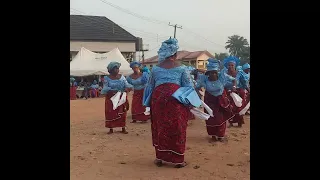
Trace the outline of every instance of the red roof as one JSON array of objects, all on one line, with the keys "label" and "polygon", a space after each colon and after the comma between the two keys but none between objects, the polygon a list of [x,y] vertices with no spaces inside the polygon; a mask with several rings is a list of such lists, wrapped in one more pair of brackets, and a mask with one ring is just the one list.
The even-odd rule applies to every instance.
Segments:
[{"label": "red roof", "polygon": [[[201,55],[205,53],[206,54],[210,57],[215,57],[207,51],[197,51],[193,52],[185,51],[178,51],[177,54],[177,60],[182,60],[195,59],[199,57]],[[154,57],[149,58],[144,61],[145,64],[152,63],[154,63],[158,61],[158,56],[154,56]]]}]

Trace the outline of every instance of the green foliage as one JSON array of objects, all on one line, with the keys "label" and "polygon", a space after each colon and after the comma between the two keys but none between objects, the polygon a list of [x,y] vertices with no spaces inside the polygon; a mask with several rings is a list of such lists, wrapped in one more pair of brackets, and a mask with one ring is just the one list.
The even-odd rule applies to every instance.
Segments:
[{"label": "green foliage", "polygon": [[227,42],[225,43],[228,44],[224,47],[228,50],[229,50],[230,55],[234,56],[239,57],[241,64],[248,63],[250,62],[250,47],[248,41],[243,37],[238,35],[234,35],[229,37],[227,38],[229,38]]}]

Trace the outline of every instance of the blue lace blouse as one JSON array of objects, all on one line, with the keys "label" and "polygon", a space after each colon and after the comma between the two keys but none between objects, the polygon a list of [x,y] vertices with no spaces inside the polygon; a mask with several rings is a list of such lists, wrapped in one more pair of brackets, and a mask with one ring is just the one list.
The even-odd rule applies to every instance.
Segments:
[{"label": "blue lace blouse", "polygon": [[143,100],[144,106],[149,106],[150,104],[150,100],[153,89],[158,86],[167,83],[173,83],[178,85],[181,87],[193,87],[193,83],[187,69],[185,68],[188,67],[183,65],[181,66],[169,69],[162,68],[157,66],[153,67],[151,74],[151,77],[150,77],[144,92]]},{"label": "blue lace blouse", "polygon": [[149,77],[149,73],[145,72],[138,78],[136,79],[132,79],[129,75],[127,78],[127,82],[132,85],[133,85],[134,90],[139,90],[144,89],[148,81]]},{"label": "blue lace blouse", "polygon": [[133,86],[127,82],[126,78],[125,78],[122,74],[120,79],[113,80],[108,77],[109,76],[104,76],[104,80],[103,89],[101,90],[101,94],[107,94],[107,92],[111,90],[114,91],[119,91],[123,92],[126,88],[133,88]]}]

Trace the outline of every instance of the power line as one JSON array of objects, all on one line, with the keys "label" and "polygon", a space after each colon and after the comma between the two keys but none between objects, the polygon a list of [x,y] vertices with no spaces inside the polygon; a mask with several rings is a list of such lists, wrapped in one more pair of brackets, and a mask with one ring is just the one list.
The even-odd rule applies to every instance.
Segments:
[{"label": "power line", "polygon": [[225,47],[225,46],[214,42],[204,37],[199,34],[192,31],[187,28],[184,29],[187,31],[188,33],[188,31],[193,34],[197,37],[199,37],[206,41],[214,44],[220,46]]},{"label": "power line", "polygon": [[[141,19],[144,20],[148,21],[152,23],[161,24],[168,24],[164,21],[159,20],[155,19],[152,19],[141,15],[133,12],[129,10],[116,5],[111,3],[104,0],[98,0],[106,4],[123,12],[131,15]],[[186,30],[186,31],[191,33],[192,34],[197,35],[197,37],[199,37],[208,42],[222,47],[226,47],[223,45],[221,45],[212,41],[207,38],[202,36],[203,35],[199,35],[199,34],[187,29]]]},{"label": "power line", "polygon": [[129,10],[116,5],[111,3],[104,0],[99,0],[102,2],[108,5],[121,11],[136,17],[150,22],[158,24],[167,24],[167,22],[162,21],[149,18],[145,16],[140,15]]},{"label": "power line", "polygon": [[[133,30],[138,32],[142,34],[143,33],[145,34],[142,36],[146,36],[147,33],[149,37],[143,38],[144,40],[148,39],[147,40],[152,42],[156,42],[157,44],[156,48],[153,49],[145,52],[146,53],[150,53],[157,48],[159,48],[161,44],[158,44],[160,39],[160,42],[162,42],[164,38],[168,38],[170,36],[157,36],[160,34],[145,31],[129,27],[122,24],[117,24],[118,26]],[[69,9],[72,10],[80,14],[81,15],[87,15],[82,18],[98,23],[101,23],[102,22],[99,22],[95,19],[91,17],[86,13],[82,11],[72,8]],[[179,39],[181,45],[185,47],[190,47],[193,49],[197,49],[202,50],[205,48],[201,48],[190,45],[190,44],[182,39]],[[120,35],[129,36],[126,34],[120,33],[116,31],[107,31],[107,32]],[[106,30],[101,27],[101,25],[99,26],[94,27],[101,30]],[[78,21],[75,21],[88,27],[91,26]],[[155,37],[151,36],[153,35],[157,37]],[[107,24],[102,24],[102,25],[106,25]],[[173,24],[172,26],[174,26]],[[179,28],[178,26],[177,28]]]}]

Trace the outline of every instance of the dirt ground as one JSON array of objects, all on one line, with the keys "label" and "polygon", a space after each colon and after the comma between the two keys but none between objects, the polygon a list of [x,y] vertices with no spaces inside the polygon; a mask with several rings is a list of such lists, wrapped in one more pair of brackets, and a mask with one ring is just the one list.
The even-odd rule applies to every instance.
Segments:
[{"label": "dirt ground", "polygon": [[[104,98],[99,98],[95,99],[70,101],[70,136],[71,140],[70,149],[70,174],[71,180],[167,180],[195,180],[250,180],[250,116],[245,116],[245,123],[242,128],[228,128],[227,133],[228,141],[225,143],[211,143],[207,134],[204,121],[200,120],[194,120],[188,127],[185,160],[189,164],[185,168],[177,169],[170,166],[157,167],[153,163],[155,155],[151,140],[151,131],[150,122],[143,124],[130,124],[132,114],[128,113],[127,124],[129,134],[115,133],[111,135],[107,135],[108,130],[104,126]],[[115,129],[117,132],[121,129]],[[129,99],[131,103],[131,95]]]}]

